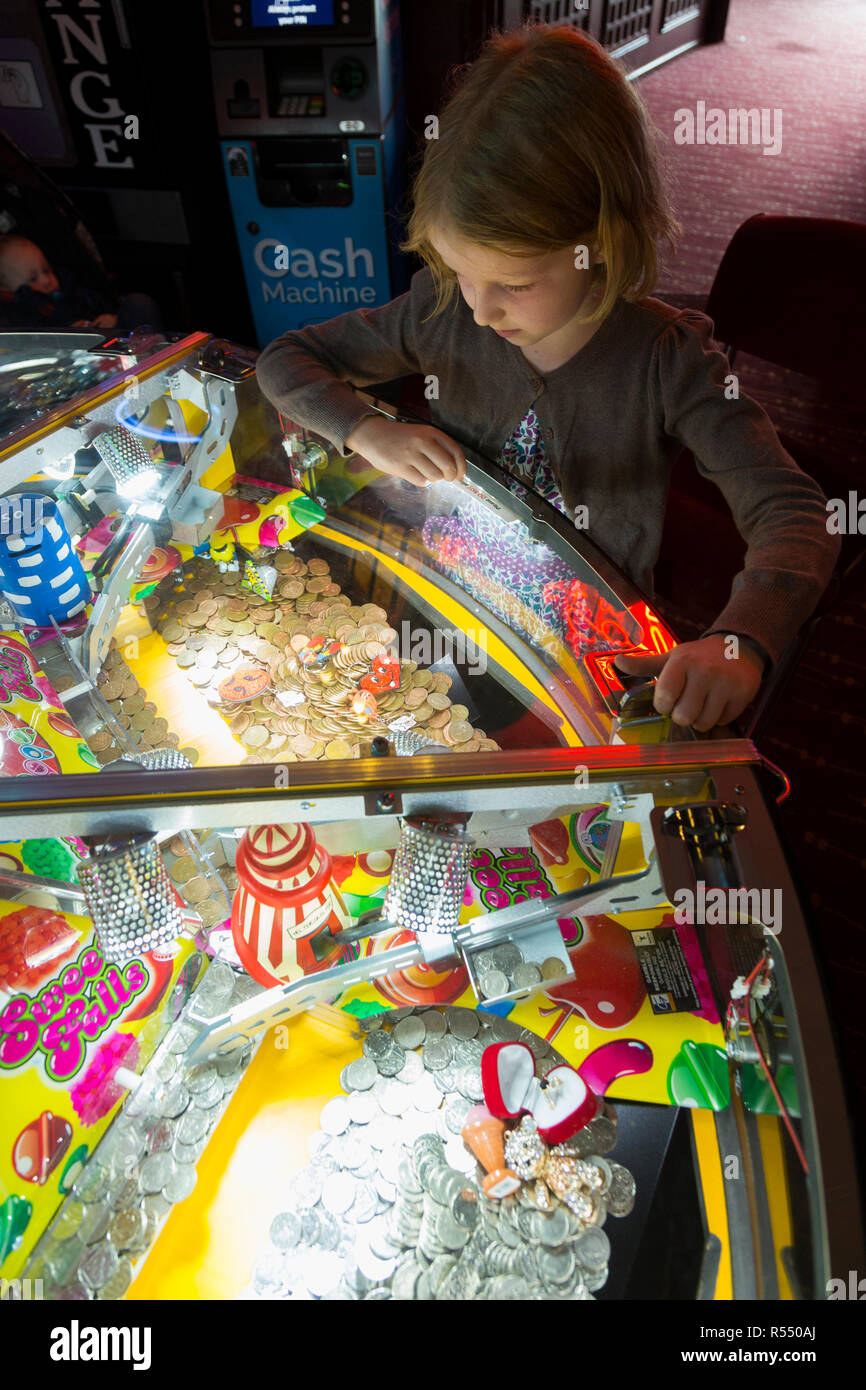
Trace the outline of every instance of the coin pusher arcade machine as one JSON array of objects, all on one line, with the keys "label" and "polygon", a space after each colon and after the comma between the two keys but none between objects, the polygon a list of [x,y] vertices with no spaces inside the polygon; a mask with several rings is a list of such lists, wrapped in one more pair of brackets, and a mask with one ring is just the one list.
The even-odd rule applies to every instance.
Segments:
[{"label": "coin pusher arcade machine", "polygon": [[258,340],[262,346],[280,332],[319,322],[356,307],[381,305],[406,288],[406,274],[389,244],[396,228],[391,212],[398,204],[402,187],[405,122],[398,4],[391,0],[208,0],[213,85],[224,170]]}]

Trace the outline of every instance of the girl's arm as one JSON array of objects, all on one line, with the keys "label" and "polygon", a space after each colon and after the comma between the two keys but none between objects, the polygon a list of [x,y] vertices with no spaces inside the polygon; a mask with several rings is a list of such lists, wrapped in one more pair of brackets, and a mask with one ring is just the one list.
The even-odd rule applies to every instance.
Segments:
[{"label": "girl's arm", "polygon": [[344,456],[348,456],[347,438],[363,418],[372,414],[345,382],[352,381],[358,388],[420,371],[417,347],[419,323],[433,309],[433,288],[429,270],[424,268],[413,275],[409,291],[380,308],[354,310],[317,325],[283,334],[266,347],[257,362],[257,377],[262,391],[282,415],[326,438]]},{"label": "girl's arm", "polygon": [[719,487],[730,507],[735,523],[748,546],[742,571],[734,578],[730,600],[706,633],[745,634],[776,661],[807,617],[812,613],[831,576],[839,552],[840,540],[828,532],[826,500],[819,486],[800,469],[784,449],[768,416],[757,403],[737,391],[736,377],[724,355],[710,346],[713,322],[696,311],[686,311],[663,331],[656,344],[653,385],[664,431],[692,451],[699,471]]}]

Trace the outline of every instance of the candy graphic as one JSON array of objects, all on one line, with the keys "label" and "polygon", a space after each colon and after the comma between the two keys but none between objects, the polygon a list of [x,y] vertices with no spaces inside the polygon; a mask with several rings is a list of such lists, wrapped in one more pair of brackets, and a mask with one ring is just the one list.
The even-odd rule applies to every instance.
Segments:
[{"label": "candy graphic", "polygon": [[[463,964],[438,970],[422,962],[374,981],[375,988],[389,1001],[399,1006],[445,1004],[453,1002],[469,987],[469,977]],[[387,949],[411,942],[415,939],[412,933],[402,930],[378,935],[367,942],[367,954],[376,954]]]},{"label": "candy graphic", "polygon": [[546,867],[553,864],[566,864],[568,856],[570,843],[567,829],[561,820],[555,819],[529,826],[529,834],[532,845],[542,863]]},{"label": "candy graphic", "polygon": [[84,1168],[89,1151],[87,1143],[77,1147],[68,1158],[58,1184],[58,1189],[63,1196],[68,1195]]},{"label": "candy graphic", "polygon": [[546,990],[547,998],[567,1009],[546,1040],[554,1038],[571,1012],[579,1012],[595,1027],[612,1031],[622,1028],[637,1015],[646,996],[646,990],[629,931],[608,916],[582,916],[583,937],[577,944],[567,949],[576,978],[555,982]]},{"label": "candy graphic", "polygon": [[394,852],[390,850],[374,850],[358,856],[358,867],[373,878],[387,878],[390,874],[394,856]]},{"label": "candy graphic", "polygon": [[646,1073],[653,1065],[652,1049],[642,1041],[634,1039],[619,1039],[594,1049],[578,1068],[579,1075],[596,1095],[604,1095],[613,1082],[625,1076]]},{"label": "candy graphic", "polygon": [[181,563],[180,553],[172,546],[156,547],[149,556],[138,578],[138,583],[155,583],[169,574]]},{"label": "candy graphic", "polygon": [[173,962],[178,950],[177,944],[173,942],[163,949],[143,954],[140,959],[146,964],[149,978],[148,986],[142,994],[137,997],[132,1007],[124,1012],[124,1022],[132,1022],[145,1018],[155,1012],[162,1002],[170,984],[173,967]]},{"label": "candy graphic", "polygon": [[723,1049],[715,1045],[686,1040],[670,1065],[667,1078],[668,1093],[672,1103],[688,1107],[722,1110],[730,1104],[727,1058]]},{"label": "candy graphic", "polygon": [[610,830],[607,805],[599,805],[588,808],[571,818],[570,831],[577,852],[589,868],[597,871],[601,870]]},{"label": "candy graphic", "polygon": [[78,730],[68,715],[61,713],[49,712],[47,716],[47,720],[50,727],[57,732],[67,737],[78,738],[80,737]]},{"label": "candy graphic", "polygon": [[0,776],[42,775],[60,773],[60,767],[56,755],[42,735],[33,727],[7,709],[0,709]]},{"label": "candy graphic", "polygon": [[110,1112],[121,1098],[138,1059],[139,1045],[134,1035],[117,1032],[102,1043],[82,1078],[72,1088],[70,1094],[73,1106],[83,1125],[91,1126]]},{"label": "candy graphic", "polygon": [[225,497],[223,515],[215,528],[218,533],[232,527],[255,523],[260,515],[260,508],[256,503],[237,497]]},{"label": "candy graphic", "polygon": [[79,946],[79,938],[62,916],[45,908],[28,906],[12,912],[0,920],[0,987],[8,991],[35,990],[48,978],[54,975],[60,963],[70,957]]},{"label": "candy graphic", "polygon": [[21,1130],[13,1145],[12,1160],[15,1171],[23,1180],[43,1186],[63,1157],[70,1144],[73,1132],[72,1127],[66,1119],[46,1110]]},{"label": "candy graphic", "polygon": [[0,1267],[8,1256],[21,1245],[23,1234],[32,1216],[33,1206],[27,1199],[12,1193],[0,1206]]},{"label": "candy graphic", "polygon": [[485,1170],[486,1175],[482,1182],[483,1191],[490,1198],[503,1199],[517,1190],[521,1181],[514,1172],[505,1166],[504,1141],[505,1126],[502,1120],[493,1116],[486,1106],[476,1105],[469,1110],[461,1132],[464,1142]]},{"label": "candy graphic", "polygon": [[81,856],[75,853],[66,841],[54,838],[25,840],[22,846],[22,857],[27,868],[36,875],[71,882],[77,880],[77,865]]}]

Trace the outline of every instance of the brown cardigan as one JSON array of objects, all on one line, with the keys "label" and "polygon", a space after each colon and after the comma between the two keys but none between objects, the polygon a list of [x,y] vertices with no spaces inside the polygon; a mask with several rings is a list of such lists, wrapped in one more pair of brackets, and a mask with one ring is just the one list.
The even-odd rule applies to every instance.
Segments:
[{"label": "brown cardigan", "polygon": [[438,377],[438,396],[430,401],[433,424],[461,444],[495,459],[532,404],[544,433],[544,446],[568,508],[588,507],[588,534],[647,594],[653,594],[652,573],[659,549],[671,464],[683,445],[693,453],[699,470],[719,487],[748,546],[743,570],[734,578],[730,600],[709,630],[748,635],[776,660],[827,587],[840,542],[828,533],[824,494],[782,447],[766,412],[747,396],[726,400],[724,379],[732,372],[726,357],[711,345],[713,322],[697,310],[678,310],[652,297],[634,304],[621,299],[588,343],[562,366],[541,376],[513,344],[477,324],[463,299],[431,319],[435,297],[431,273],[426,267],[414,275],[408,292],[380,308],[355,310],[313,326],[281,335],[262,352],[256,369],[261,389],[284,416],[325,438],[346,456],[345,439],[369,411],[346,382],[361,388],[412,373]]}]

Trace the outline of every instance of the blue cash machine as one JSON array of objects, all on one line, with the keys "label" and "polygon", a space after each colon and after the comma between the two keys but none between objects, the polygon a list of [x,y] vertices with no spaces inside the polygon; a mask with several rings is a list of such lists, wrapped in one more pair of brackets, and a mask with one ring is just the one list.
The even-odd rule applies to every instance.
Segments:
[{"label": "blue cash machine", "polygon": [[408,287],[408,273],[395,245],[402,231],[397,222],[405,187],[405,118],[398,0],[207,0],[213,86],[223,164],[248,293],[260,346],[281,332],[320,322],[356,307],[381,305]]}]

